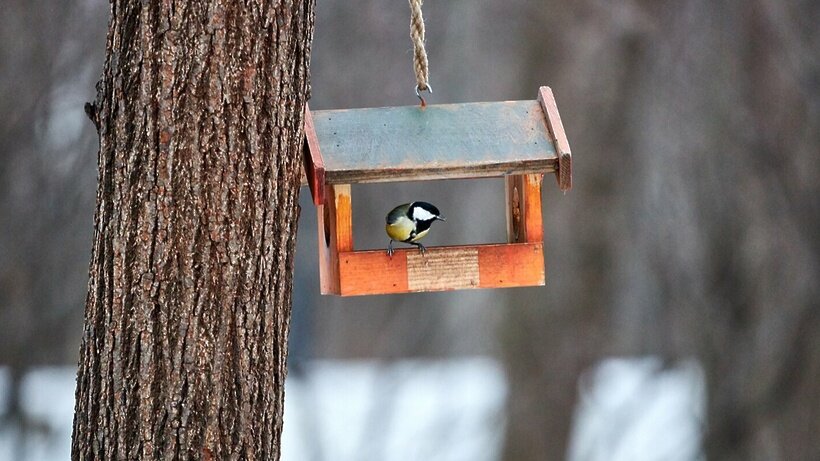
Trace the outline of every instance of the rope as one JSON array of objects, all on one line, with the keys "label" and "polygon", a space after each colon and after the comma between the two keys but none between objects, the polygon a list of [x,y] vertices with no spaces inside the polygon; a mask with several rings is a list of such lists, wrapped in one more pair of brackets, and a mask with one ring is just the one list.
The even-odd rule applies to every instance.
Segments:
[{"label": "rope", "polygon": [[[424,0],[409,0],[411,11],[411,37],[414,49],[414,69],[417,83],[416,92],[423,91],[432,91],[428,83],[428,60],[424,44],[425,36],[425,29],[421,7]],[[424,100],[419,96],[420,99]]]}]

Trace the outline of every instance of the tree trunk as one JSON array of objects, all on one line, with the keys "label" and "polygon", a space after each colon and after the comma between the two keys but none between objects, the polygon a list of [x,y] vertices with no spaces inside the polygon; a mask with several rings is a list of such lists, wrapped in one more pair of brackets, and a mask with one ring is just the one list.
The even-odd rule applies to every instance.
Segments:
[{"label": "tree trunk", "polygon": [[309,57],[313,31],[314,1],[252,1],[249,5],[219,1],[145,2],[114,0],[107,41],[107,56],[96,102],[86,107],[100,134],[99,173],[94,243],[77,383],[72,459],[279,459],[281,434],[301,158],[303,110],[309,91]]}]

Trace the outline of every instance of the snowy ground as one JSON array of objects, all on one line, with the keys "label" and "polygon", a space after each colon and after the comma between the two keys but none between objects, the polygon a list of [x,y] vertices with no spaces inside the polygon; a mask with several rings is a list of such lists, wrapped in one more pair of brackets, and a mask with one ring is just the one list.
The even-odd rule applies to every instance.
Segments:
[{"label": "snowy ground", "polygon": [[502,368],[493,360],[476,358],[435,361],[402,361],[390,363],[366,362],[316,362],[308,368],[301,378],[298,373],[290,373],[286,393],[285,428],[283,435],[283,459],[312,461],[329,460],[392,460],[396,461],[425,460],[465,460],[488,461],[499,459],[504,432],[503,410],[507,388]]},{"label": "snowy ground", "polygon": [[700,451],[702,426],[705,419],[705,379],[701,367],[694,361],[680,363],[670,368],[664,368],[661,361],[655,358],[632,358],[628,359],[608,359],[582,376],[580,401],[577,405],[574,428],[570,442],[567,459],[574,461],[676,461],[703,460]]},{"label": "snowy ground", "polygon": [[[445,360],[359,361],[314,361],[301,370],[293,370],[287,379],[283,461],[368,460],[490,461],[500,459],[504,430],[504,408],[507,386],[501,365],[488,358],[462,358]],[[581,383],[582,397],[576,410],[575,425],[567,458],[573,461],[633,460],[700,460],[700,426],[704,416],[703,375],[695,363],[685,363],[673,368],[663,368],[657,359],[609,359],[587,373]],[[29,417],[40,429],[29,433],[21,440],[17,427],[0,426],[0,461],[68,460],[74,396],[74,368],[41,368],[27,374],[23,387],[24,406]],[[8,372],[0,366],[0,397],[7,394]],[[2,401],[0,415],[6,411]]]}]

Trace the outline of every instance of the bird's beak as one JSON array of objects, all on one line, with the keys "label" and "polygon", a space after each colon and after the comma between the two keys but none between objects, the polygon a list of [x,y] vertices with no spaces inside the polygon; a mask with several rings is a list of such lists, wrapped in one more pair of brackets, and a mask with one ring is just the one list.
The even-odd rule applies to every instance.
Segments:
[{"label": "bird's beak", "polygon": [[441,221],[445,221],[446,223],[446,218],[445,218],[441,216],[436,216],[436,219]]}]

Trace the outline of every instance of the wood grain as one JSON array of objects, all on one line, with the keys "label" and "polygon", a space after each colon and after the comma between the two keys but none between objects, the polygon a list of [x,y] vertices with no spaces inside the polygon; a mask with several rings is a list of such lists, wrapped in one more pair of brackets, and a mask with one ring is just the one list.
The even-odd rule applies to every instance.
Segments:
[{"label": "wood grain", "polygon": [[479,270],[478,247],[464,247],[462,248],[452,248],[447,251],[431,251],[424,254],[417,251],[405,252],[407,259],[408,291],[434,291],[475,288],[479,285]]},{"label": "wood grain", "polygon": [[408,251],[397,251],[392,258],[388,257],[385,251],[358,251],[356,252],[342,253],[339,260],[340,290],[337,294],[344,296],[374,294],[408,293],[407,258]]},{"label": "wood grain", "polygon": [[537,242],[543,242],[543,227],[541,207],[541,174],[527,174],[525,175],[512,175],[505,177],[507,228],[508,241],[512,243]]},{"label": "wood grain", "polygon": [[480,281],[480,288],[520,287],[527,286],[539,286],[545,284],[545,270],[543,245],[539,243],[526,243],[524,244],[510,244],[497,246],[488,251],[479,251]]},{"label": "wood grain", "polygon": [[[339,281],[339,269],[336,230],[336,223],[335,200],[333,197],[326,197],[323,204],[317,206],[318,239],[317,243],[319,256],[320,290],[321,294],[339,294],[340,290]],[[332,190],[328,187],[325,191],[326,196],[332,194]]]},{"label": "wood grain", "polygon": [[508,243],[520,243],[525,241],[523,227],[524,217],[523,213],[524,201],[524,186],[523,175],[516,174],[505,176],[506,212],[507,233]]},{"label": "wood grain", "polygon": [[324,163],[327,184],[488,177],[516,173],[555,172],[558,167],[558,159],[552,139],[544,120],[543,110],[537,101],[508,101],[502,102],[432,105],[423,110],[417,106],[321,111],[312,111],[314,127]]},{"label": "wood grain", "polygon": [[391,259],[384,250],[342,252],[339,256],[340,295],[347,296],[415,292],[441,291],[470,288],[490,288],[543,285],[545,278],[542,243],[520,243],[516,244],[495,244],[464,246],[430,247],[422,257],[416,249],[398,249]]},{"label": "wood grain", "polygon": [[528,174],[523,176],[524,194],[524,202],[523,211],[525,232],[524,235],[524,241],[532,243],[537,242],[543,242],[543,226],[541,204],[541,174]]},{"label": "wood grain", "polygon": [[555,144],[555,151],[558,158],[558,168],[556,172],[556,176],[560,189],[565,192],[571,189],[572,185],[572,160],[570,147],[551,88],[542,85],[539,89],[538,101],[542,108],[546,118],[546,122],[549,133],[552,140]]},{"label": "wood grain", "polygon": [[352,224],[351,185],[347,184],[335,184],[327,187],[333,191],[336,220],[335,218],[336,227],[335,231],[336,235],[337,249],[340,252],[344,252],[353,251],[354,244]]}]

